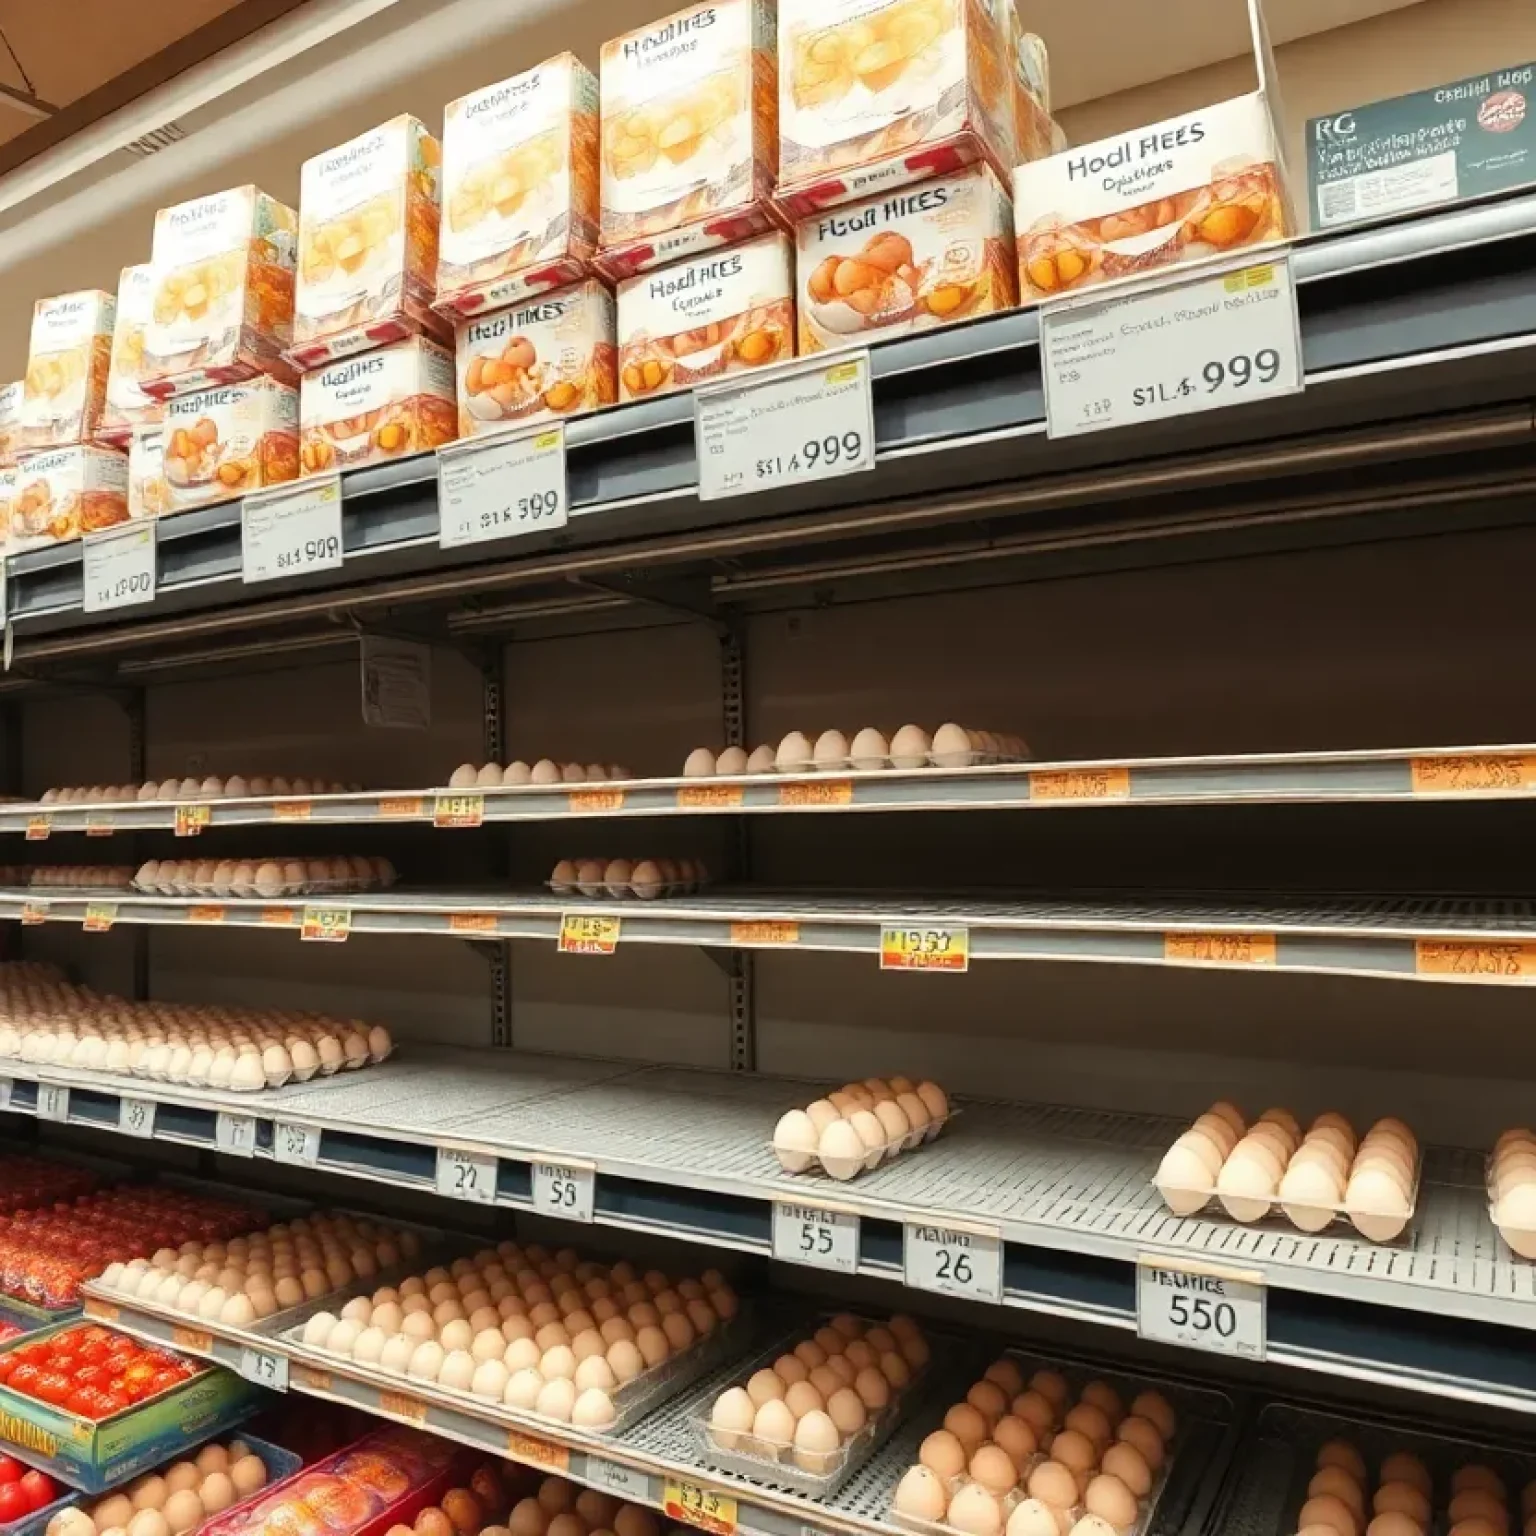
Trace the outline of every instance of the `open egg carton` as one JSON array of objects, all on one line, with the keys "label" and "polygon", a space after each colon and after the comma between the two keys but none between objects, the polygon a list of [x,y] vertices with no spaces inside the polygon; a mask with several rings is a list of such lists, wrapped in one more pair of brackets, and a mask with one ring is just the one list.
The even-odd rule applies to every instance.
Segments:
[{"label": "open egg carton", "polygon": [[131,866],[113,865],[60,865],[56,866],[31,866],[27,871],[24,883],[32,890],[126,890],[132,887],[134,872]]},{"label": "open egg carton", "polygon": [[949,722],[931,734],[919,725],[905,725],[889,736],[874,727],[865,727],[850,736],[835,728],[814,735],[792,730],[777,745],[763,744],[749,752],[743,747],[729,747],[718,753],[707,747],[694,748],[684,763],[683,776],[689,778],[718,776],[936,768],[949,769],[1028,760],[1031,755],[1027,742],[1014,735],[968,729]]},{"label": "open egg carton", "polygon": [[630,780],[633,776],[628,766],[617,764],[559,762],[543,757],[532,764],[519,760],[504,765],[493,763],[480,764],[466,763],[455,769],[448,782],[448,789],[464,792],[490,788],[551,787],[563,784],[576,785]]},{"label": "open egg carton", "polygon": [[38,804],[132,804],[138,802],[182,802],[230,798],[258,798],[336,794],[362,791],[363,786],[315,778],[233,774],[227,777],[212,775],[112,786],[71,786],[47,789],[39,798]]},{"label": "open egg carton", "polygon": [[1393,1531],[1453,1531],[1517,1530],[1536,1514],[1536,1462],[1527,1445],[1472,1441],[1460,1430],[1443,1431],[1419,1418],[1409,1424],[1352,1412],[1347,1419],[1300,1403],[1272,1402],[1264,1406],[1243,1441],[1209,1529],[1231,1536],[1291,1536],[1307,1524],[1343,1527],[1351,1521],[1361,1531],[1384,1514],[1403,1516],[1388,1523]]},{"label": "open egg carton", "polygon": [[1332,1110],[1316,1117],[1303,1137],[1299,1121],[1287,1109],[1268,1109],[1249,1127],[1235,1106],[1221,1100],[1192,1123],[1165,1153],[1152,1179],[1169,1210],[1180,1217],[1219,1212],[1246,1226],[1268,1220],[1310,1234],[1345,1223],[1370,1242],[1384,1245],[1401,1239],[1409,1228],[1417,1208],[1423,1158],[1417,1140],[1403,1122],[1390,1116],[1377,1120],[1358,1142],[1351,1124]]},{"label": "open egg carton", "polygon": [[936,1138],[954,1115],[946,1095],[937,1084],[898,1076],[887,1079],[873,1077],[854,1082],[809,1103],[805,1109],[787,1111],[775,1125],[770,1144],[781,1168],[788,1174],[821,1173],[843,1182]]},{"label": "open egg carton", "polygon": [[[691,1421],[705,1461],[719,1469],[815,1498],[835,1493],[888,1438],[912,1401],[918,1400],[927,1377],[934,1335],[900,1314],[884,1319],[826,1313],[792,1331],[744,1367],[732,1384],[696,1408]],[[872,1360],[866,1365],[856,1348],[861,1344]],[[834,1356],[846,1362],[845,1369],[832,1366]]]},{"label": "open egg carton", "polygon": [[1189,1503],[1219,1448],[1232,1436],[1233,1406],[1227,1396],[1213,1390],[1047,1356],[1018,1348],[1005,1350],[919,1445],[916,1461],[906,1469],[892,1496],[891,1519],[914,1536],[964,1536],[1006,1528],[1010,1536],[1105,1536],[1142,1536],[1156,1528],[1158,1511],[1175,1485],[1180,1503]]},{"label": "open egg carton", "polygon": [[1536,1132],[1520,1126],[1501,1133],[1485,1167],[1489,1219],[1514,1254],[1527,1259],[1536,1259]]},{"label": "open egg carton", "polygon": [[132,886],[141,892],[190,897],[262,899],[299,896],[356,894],[388,889],[396,883],[396,872],[388,858],[339,855],[327,858],[252,859],[147,860],[132,877]]},{"label": "open egg carton", "polygon": [[[262,1330],[279,1335],[327,1369],[340,1369],[388,1391],[403,1385],[532,1428],[560,1422],[597,1437],[616,1435],[732,1356],[751,1327],[747,1312],[717,1270],[675,1281],[653,1269],[642,1276],[624,1260],[610,1266],[581,1259],[570,1249],[551,1255],[536,1243],[523,1249],[510,1240],[400,1280],[390,1300],[354,1292],[335,1317],[325,1303],[314,1303]],[[649,1298],[602,1320],[651,1316],[636,1309],[647,1305],[662,1321],[635,1323],[629,1340],[601,1333],[589,1307],[597,1307],[604,1285],[610,1298],[646,1292]],[[575,1266],[556,1273],[579,1276],[585,1305],[560,1314],[557,1302],[526,1301],[529,1294],[568,1296],[568,1290],[551,1291],[543,1270],[567,1262]],[[592,1354],[574,1355],[588,1327],[603,1344],[603,1387],[589,1386],[584,1379]],[[542,1410],[543,1388],[560,1381],[573,1386],[562,1412]],[[439,1296],[430,1313],[408,1313],[411,1295]],[[545,1331],[553,1322],[577,1324],[566,1345]],[[503,1354],[496,1358],[485,1348],[493,1329],[505,1340]],[[435,1325],[430,1337],[421,1324],[407,1332],[411,1315],[426,1315]],[[465,1316],[450,1316],[453,1305],[463,1314],[478,1289],[486,1300]],[[665,1327],[679,1310],[689,1326],[676,1334]],[[380,1305],[400,1308],[380,1324],[372,1320]],[[555,1308],[558,1316],[532,1329],[544,1306]],[[581,1404],[594,1391],[599,1395],[584,1413]],[[573,1359],[549,1359],[562,1349]],[[333,1343],[345,1327],[344,1348]],[[647,1328],[663,1342],[646,1339]]]},{"label": "open egg carton", "polygon": [[635,860],[624,858],[605,858],[561,859],[545,885],[556,896],[580,895],[588,898],[626,900],[650,900],[698,893],[710,883],[709,873],[702,860],[659,858]]}]

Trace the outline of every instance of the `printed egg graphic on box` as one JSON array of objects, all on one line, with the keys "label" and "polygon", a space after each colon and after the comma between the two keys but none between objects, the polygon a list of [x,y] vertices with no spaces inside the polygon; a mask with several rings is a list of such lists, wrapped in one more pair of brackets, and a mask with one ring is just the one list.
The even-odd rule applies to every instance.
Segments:
[{"label": "printed egg graphic on box", "polygon": [[429,450],[456,438],[453,359],[446,349],[423,337],[411,337],[364,354],[345,358],[303,376],[300,387],[300,457],[303,475],[389,460],[410,453]]},{"label": "printed egg graphic on box", "polygon": [[263,375],[246,382],[179,396],[168,402],[162,438],[162,466],[167,511],[172,512],[244,495],[248,491],[292,480],[298,477],[298,391]]}]

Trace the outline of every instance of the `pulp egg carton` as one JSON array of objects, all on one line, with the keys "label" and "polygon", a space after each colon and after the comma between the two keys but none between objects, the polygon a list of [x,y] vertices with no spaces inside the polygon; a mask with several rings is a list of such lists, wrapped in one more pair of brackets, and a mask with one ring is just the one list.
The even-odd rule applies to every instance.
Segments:
[{"label": "pulp egg carton", "polygon": [[[819,1453],[798,1451],[791,1442],[772,1441],[749,1432],[723,1432],[710,1422],[714,1401],[732,1386],[743,1386],[755,1374],[832,1322],[833,1313],[822,1313],[788,1333],[745,1366],[739,1375],[700,1402],[689,1417],[704,1459],[711,1466],[752,1480],[817,1498],[833,1496],[888,1439],[910,1403],[920,1393],[929,1376],[931,1360],[913,1370],[905,1387],[893,1391],[887,1406],[868,1416],[863,1428],[842,1440],[835,1450]],[[951,1341],[932,1329],[924,1329],[923,1338],[931,1345]],[[868,1327],[885,1327],[885,1319],[859,1316]]]},{"label": "pulp egg carton", "polygon": [[[397,880],[394,869],[386,860],[355,856],[331,859],[148,861],[133,875],[133,888],[141,892],[186,897],[265,899],[316,895],[337,896],[389,889]],[[352,873],[344,879],[333,871],[340,861],[350,865]],[[329,866],[333,872],[321,877],[316,867]]]},{"label": "pulp egg carton", "polygon": [[789,732],[776,746],[764,744],[748,752],[742,747],[728,747],[718,754],[705,747],[695,749],[684,762],[683,777],[749,776],[776,772],[786,774],[928,768],[952,769],[1029,760],[1029,745],[1018,736],[966,729],[950,722],[931,735],[922,726],[905,725],[889,738],[877,728],[866,727],[849,736],[837,729],[826,730],[814,737],[799,731]]},{"label": "pulp egg carton", "polygon": [[1523,1127],[1502,1132],[1485,1164],[1484,1173],[1490,1222],[1513,1252],[1526,1259],[1536,1259],[1536,1133]]},{"label": "pulp egg carton", "polygon": [[704,861],[693,859],[612,859],[585,858],[560,860],[545,885],[556,896],[580,895],[591,899],[648,900],[694,894],[705,888],[711,881]]},{"label": "pulp egg carton", "polygon": [[[790,1110],[779,1118],[769,1144],[780,1166],[786,1174],[821,1173],[842,1183],[935,1139],[957,1113],[937,1086],[926,1081],[915,1088],[909,1079],[898,1077],[881,1081],[893,1094],[910,1128],[903,1134],[890,1135],[890,1128],[879,1117],[878,1109],[868,1111],[874,1122],[868,1139],[859,1138],[864,1150],[861,1156],[837,1156],[820,1145],[825,1131],[817,1133],[813,1113],[818,1104],[838,1111],[838,1120],[846,1121],[858,1136],[853,1112],[845,1112],[835,1103],[836,1094],[814,1102],[805,1111]],[[915,1124],[915,1112],[906,1109],[903,1102],[910,1095],[917,1096],[919,1088],[933,1090],[917,1104],[928,1117],[925,1124]],[[799,1115],[803,1132],[803,1121],[810,1120],[810,1133],[817,1136],[816,1146],[808,1149],[805,1135],[795,1136],[792,1126]],[[857,1086],[866,1086],[874,1080],[866,1079],[864,1085],[849,1084],[837,1092],[838,1096]],[[872,1133],[878,1128],[885,1136],[876,1144]],[[942,1108],[936,1115],[931,1107],[934,1101]]]}]

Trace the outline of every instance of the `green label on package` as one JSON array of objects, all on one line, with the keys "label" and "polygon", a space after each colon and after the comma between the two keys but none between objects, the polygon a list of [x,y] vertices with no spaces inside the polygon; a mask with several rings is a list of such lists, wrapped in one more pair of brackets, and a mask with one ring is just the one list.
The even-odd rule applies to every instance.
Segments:
[{"label": "green label on package", "polygon": [[1306,122],[1312,229],[1321,230],[1497,192],[1536,181],[1536,63],[1497,70],[1416,93],[1367,104]]}]

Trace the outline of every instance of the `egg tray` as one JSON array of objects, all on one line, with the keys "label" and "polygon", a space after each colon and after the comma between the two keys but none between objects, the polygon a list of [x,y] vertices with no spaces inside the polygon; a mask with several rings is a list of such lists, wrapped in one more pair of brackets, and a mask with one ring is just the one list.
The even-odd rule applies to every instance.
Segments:
[{"label": "egg tray", "polygon": [[651,896],[642,896],[632,888],[615,890],[603,883],[593,884],[591,890],[584,890],[575,884],[558,883],[550,879],[543,884],[556,897],[578,897],[585,900],[609,900],[619,902],[647,901],[697,894],[709,888],[711,881],[695,882],[662,882]]},{"label": "egg tray", "polygon": [[1489,1223],[1495,1228],[1502,1240],[1516,1256],[1529,1260],[1536,1260],[1536,1229],[1499,1223],[1495,1218],[1497,1203],[1494,1191],[1494,1168],[1492,1156],[1485,1159],[1484,1172],[1485,1190]]},{"label": "egg tray", "polygon": [[[1387,1221],[1401,1221],[1401,1226],[1390,1236],[1379,1239],[1361,1231],[1342,1202],[1305,1202],[1308,1209],[1325,1210],[1330,1213],[1328,1221],[1313,1232],[1307,1232],[1293,1223],[1285,1214],[1278,1195],[1270,1198],[1265,1213],[1251,1221],[1240,1221],[1226,1210],[1214,1185],[1207,1188],[1168,1185],[1175,1193],[1204,1196],[1204,1203],[1180,1219],[1215,1216],[1246,1228],[1264,1224],[1267,1229],[1312,1236],[1333,1228],[1348,1226],[1361,1238],[1378,1246],[1404,1245],[1417,1211],[1424,1157],[1422,1146],[1416,1159],[1406,1212],[1369,1211],[1361,1207],[1355,1208],[1366,1216]],[[1169,1210],[1174,1210],[1154,1178],[1152,1185]]]},{"label": "egg tray", "polygon": [[[907,1386],[893,1397],[884,1409],[867,1420],[864,1428],[821,1457],[825,1464],[823,1472],[811,1472],[794,1462],[792,1445],[779,1446],[746,1433],[740,1438],[763,1448],[762,1455],[740,1447],[726,1448],[716,1443],[710,1419],[714,1398],[734,1386],[743,1386],[752,1375],[826,1326],[835,1314],[826,1311],[803,1321],[743,1367],[739,1375],[720,1385],[719,1390],[690,1415],[696,1439],[706,1463],[759,1483],[765,1483],[816,1498],[833,1496],[889,1437],[900,1420],[907,1405],[919,1395],[929,1375],[934,1347],[941,1341],[958,1345],[957,1339],[926,1327],[923,1334],[930,1346],[930,1362],[913,1373]],[[886,1319],[853,1314],[869,1326],[885,1326]]]},{"label": "egg tray", "polygon": [[781,1172],[792,1178],[819,1176],[833,1179],[841,1183],[856,1179],[863,1173],[872,1171],[901,1153],[915,1150],[921,1145],[935,1140],[960,1111],[952,1107],[939,1122],[930,1121],[927,1128],[910,1132],[905,1136],[894,1141],[888,1141],[867,1155],[862,1166],[843,1180],[826,1169],[818,1153],[811,1153],[811,1166],[795,1171],[785,1166],[778,1145],[769,1140],[768,1147],[779,1163]]},{"label": "egg tray", "polygon": [[1345,1439],[1359,1448],[1368,1466],[1367,1498],[1375,1491],[1375,1470],[1392,1451],[1404,1450],[1421,1457],[1435,1484],[1430,1530],[1445,1531],[1450,1477],[1458,1467],[1473,1461],[1489,1465],[1504,1478],[1515,1518],[1522,1487],[1536,1477],[1536,1461],[1527,1444],[1520,1446],[1494,1438],[1484,1442],[1467,1440],[1461,1428],[1426,1427],[1422,1418],[1409,1423],[1352,1411],[1348,1419],[1301,1403],[1274,1400],[1263,1406],[1237,1450],[1235,1475],[1228,1480],[1209,1528],[1226,1536],[1292,1536],[1313,1474],[1317,1450],[1330,1439]]},{"label": "egg tray", "polygon": [[[363,1062],[351,1066],[345,1061],[332,1065],[322,1062],[313,1068],[285,1073],[264,1072],[265,1080],[264,1087],[268,1089],[280,1088],[292,1082],[306,1083],[316,1078],[330,1077],[348,1072],[362,1070],[369,1065],[377,1065],[392,1058],[397,1049],[392,1042],[389,1050],[382,1053],[370,1052]],[[133,1078],[191,1087],[208,1086],[159,1074],[153,1074],[141,1067],[131,1069],[126,1075]],[[260,1093],[263,1088],[241,1088],[228,1085],[213,1091],[236,1093]],[[126,1074],[111,1073],[114,1077]]]},{"label": "egg tray", "polygon": [[226,889],[220,891],[211,883],[184,881],[151,884],[140,883],[136,877],[130,887],[142,894],[205,898],[217,901],[231,896],[242,899],[273,899],[315,895],[330,896],[360,894],[391,889],[397,881],[327,880],[308,880],[259,886],[253,882],[230,883]]}]

